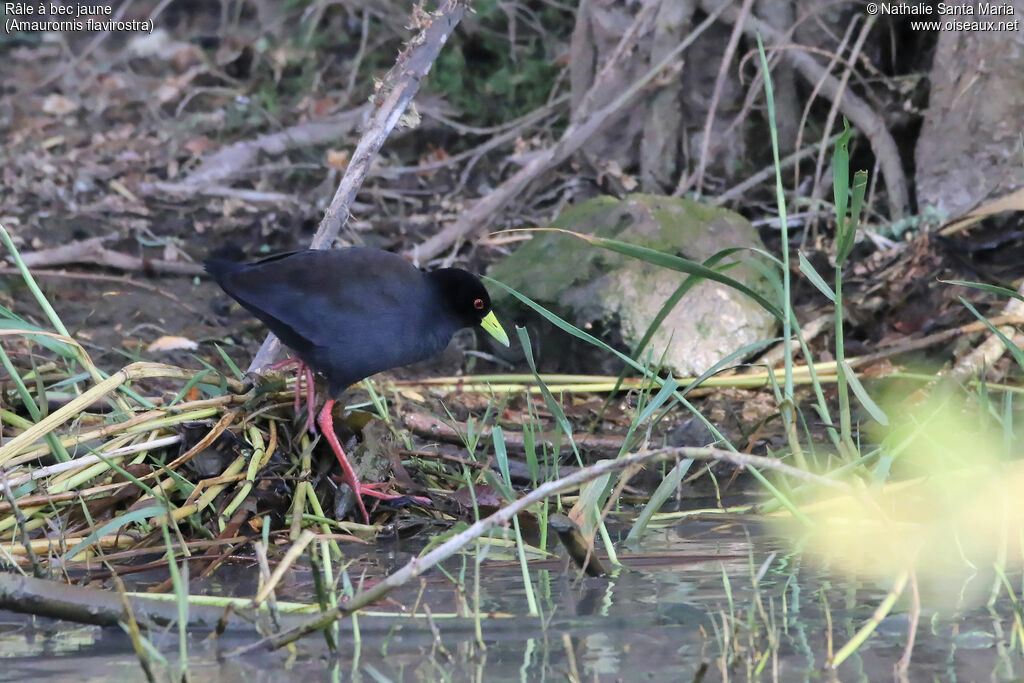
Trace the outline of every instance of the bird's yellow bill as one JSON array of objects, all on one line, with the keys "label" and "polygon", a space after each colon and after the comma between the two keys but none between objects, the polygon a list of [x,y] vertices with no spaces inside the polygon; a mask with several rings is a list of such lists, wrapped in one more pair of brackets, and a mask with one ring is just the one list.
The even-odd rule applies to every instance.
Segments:
[{"label": "bird's yellow bill", "polygon": [[497,340],[505,346],[509,348],[510,344],[508,336],[492,311],[487,314],[480,322],[481,327]]}]

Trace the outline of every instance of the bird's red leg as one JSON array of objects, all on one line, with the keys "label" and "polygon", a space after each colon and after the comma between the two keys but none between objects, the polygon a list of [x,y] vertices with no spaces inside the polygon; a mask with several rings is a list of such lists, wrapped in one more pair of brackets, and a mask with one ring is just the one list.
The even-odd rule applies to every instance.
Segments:
[{"label": "bird's red leg", "polygon": [[300,409],[300,403],[301,391],[300,389],[304,375],[302,371],[302,364],[300,360],[296,374],[294,393],[294,411],[297,416]]},{"label": "bird's red leg", "polygon": [[273,364],[267,366],[267,371],[274,371],[282,369],[301,362],[297,357],[290,357],[288,358]]},{"label": "bird's red leg", "polygon": [[355,495],[358,507],[368,525],[370,520],[362,498],[363,487],[359,483],[356,472],[348,460],[334,430],[332,411],[335,401],[334,399],[328,399],[325,403],[319,414],[317,421],[321,430],[335,454],[341,466],[345,481],[352,489]]},{"label": "bird's red leg", "polygon": [[316,433],[316,423],[314,419],[315,406],[314,401],[314,376],[311,368],[307,365],[302,365],[304,375],[306,379],[306,391],[308,427],[310,433]]},{"label": "bird's red leg", "polygon": [[316,434],[314,391],[315,393],[315,382],[313,373],[310,367],[297,357],[291,357],[268,366],[267,370],[279,370],[296,364],[296,376],[294,390],[294,411],[298,415],[301,404],[303,381],[305,381],[305,391],[307,403],[307,425],[310,432]]}]

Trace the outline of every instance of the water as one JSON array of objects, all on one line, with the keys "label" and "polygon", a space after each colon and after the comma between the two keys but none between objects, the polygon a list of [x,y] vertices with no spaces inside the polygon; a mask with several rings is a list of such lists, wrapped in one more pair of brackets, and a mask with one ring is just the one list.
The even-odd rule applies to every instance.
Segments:
[{"label": "water", "polygon": [[[205,641],[206,633],[191,634],[188,667],[194,681],[357,680],[564,680],[573,674],[584,680],[722,680],[726,678],[794,681],[821,677],[829,649],[838,650],[867,620],[890,588],[887,582],[863,581],[831,574],[820,562],[792,553],[784,539],[769,538],[755,522],[731,521],[722,523],[690,522],[650,532],[638,548],[620,551],[627,568],[608,578],[583,578],[554,561],[538,563],[531,571],[541,617],[526,616],[526,593],[517,561],[501,561],[491,549],[479,575],[480,613],[515,616],[482,619],[483,648],[476,641],[473,619],[452,619],[450,614],[472,612],[475,562],[471,554],[451,559],[444,566],[452,578],[463,577],[463,588],[437,570],[391,593],[388,599],[359,619],[360,641],[353,636],[352,620],[343,621],[338,652],[332,655],[320,634],[299,640],[294,651],[248,653],[238,658],[224,655],[257,639],[251,631],[229,632]],[[1021,630],[1006,592],[991,610],[983,605],[992,583],[979,575],[970,586],[927,587],[929,596],[945,590],[947,603],[938,610],[925,603],[913,653],[910,680],[1011,680],[1023,670]],[[129,640],[119,629],[72,625],[0,612],[0,680],[145,680]],[[872,635],[836,672],[840,681],[889,679],[906,643],[910,588]],[[362,568],[380,573],[403,565],[421,546],[408,543],[364,549],[349,571],[357,579]],[[205,592],[251,595],[255,573],[251,567],[227,567],[214,582],[201,586]],[[279,593],[281,599],[309,599],[312,589],[309,572],[297,571]],[[150,634],[172,667],[178,647],[176,627]],[[374,615],[414,610],[422,618],[397,620]],[[158,680],[168,680],[171,668],[156,666]],[[1018,594],[1022,577],[1008,577]]]}]

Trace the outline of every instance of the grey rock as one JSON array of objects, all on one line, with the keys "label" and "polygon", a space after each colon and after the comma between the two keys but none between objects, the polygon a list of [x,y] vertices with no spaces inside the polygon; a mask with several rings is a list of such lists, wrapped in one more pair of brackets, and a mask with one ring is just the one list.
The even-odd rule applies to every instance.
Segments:
[{"label": "grey rock", "polygon": [[[667,299],[686,278],[685,274],[606,250],[562,233],[536,233],[532,239],[490,270],[490,275],[583,328],[615,326],[627,350],[634,349]],[[744,217],[725,209],[708,207],[689,200],[635,193],[622,200],[601,196],[567,210],[553,223],[554,227],[615,239],[701,262],[723,249],[733,247],[765,248],[755,229]],[[643,355],[657,365],[664,355],[664,365],[678,375],[692,375],[702,373],[732,351],[773,335],[776,322],[768,312],[740,292],[719,283],[703,281],[689,291],[664,320]],[[729,268],[727,274],[771,299],[768,281],[748,262]],[[495,293],[495,307],[507,310],[515,307],[509,296]],[[729,260],[751,260],[759,257],[749,252],[734,254]]]}]

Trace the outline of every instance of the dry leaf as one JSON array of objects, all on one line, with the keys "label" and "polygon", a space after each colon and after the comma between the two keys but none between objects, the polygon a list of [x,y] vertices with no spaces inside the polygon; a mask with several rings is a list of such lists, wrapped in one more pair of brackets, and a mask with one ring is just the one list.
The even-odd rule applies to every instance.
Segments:
[{"label": "dry leaf", "polygon": [[412,389],[404,388],[397,391],[400,395],[413,401],[420,403],[425,403],[426,401],[425,397],[420,393]]},{"label": "dry leaf", "polygon": [[325,97],[314,99],[312,110],[312,116],[321,117],[326,115],[335,107],[335,98]]},{"label": "dry leaf", "polygon": [[334,168],[343,169],[347,168],[349,161],[349,153],[345,150],[340,150],[328,149],[326,155],[326,161],[328,166]]},{"label": "dry leaf", "polygon": [[147,348],[147,352],[161,352],[177,350],[194,350],[198,349],[198,345],[194,340],[179,336],[162,336],[151,343]]},{"label": "dry leaf", "polygon": [[200,156],[213,147],[215,143],[208,136],[199,136],[191,139],[185,143],[184,147],[195,156]]},{"label": "dry leaf", "polygon": [[1024,211],[1024,187],[1009,194],[989,202],[946,224],[939,230],[940,234],[949,235],[960,231],[989,216],[1006,211]]},{"label": "dry leaf", "polygon": [[79,105],[66,96],[58,94],[51,94],[45,98],[41,109],[46,113],[56,115],[66,115],[72,113],[78,108]]}]

